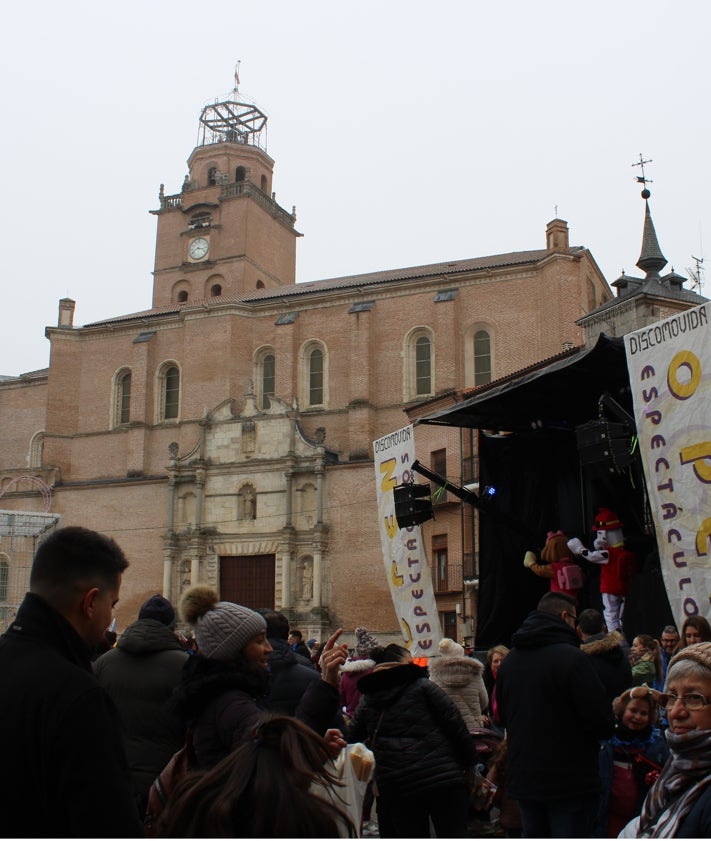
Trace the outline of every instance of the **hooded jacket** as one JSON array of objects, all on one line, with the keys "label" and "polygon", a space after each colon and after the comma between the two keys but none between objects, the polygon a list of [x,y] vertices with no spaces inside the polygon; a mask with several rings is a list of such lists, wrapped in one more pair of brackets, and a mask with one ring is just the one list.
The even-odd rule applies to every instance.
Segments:
[{"label": "hooded jacket", "polygon": [[602,633],[591,636],[581,643],[580,650],[590,657],[593,667],[601,680],[606,690],[610,703],[627,689],[633,685],[632,672],[629,661],[622,647],[622,635],[616,630],[606,634]]},{"label": "hooded jacket", "polygon": [[483,726],[483,711],[487,708],[489,700],[483,679],[484,666],[479,660],[464,656],[439,656],[429,660],[429,671],[430,679],[446,692],[458,708],[469,731]]},{"label": "hooded jacket", "polygon": [[121,739],[121,725],[115,706],[92,673],[89,649],[70,623],[36,594],[28,592],[11,627],[0,638],[0,738],[4,756],[0,768],[0,809],[4,837],[143,837],[143,827],[134,800],[129,771]]},{"label": "hooded jacket", "polygon": [[473,743],[457,707],[443,691],[428,679],[427,670],[412,663],[382,665],[358,681],[358,687],[363,696],[347,738],[349,742],[364,742],[374,751],[376,762],[375,778],[382,795],[412,795],[429,792],[443,786],[464,785],[464,772],[476,759]]},{"label": "hooded jacket", "polygon": [[312,664],[292,649],[287,640],[279,638],[269,637],[269,642],[273,650],[268,656],[268,660],[271,676],[271,686],[268,697],[269,707],[273,713],[293,716],[307,688],[312,682],[320,681],[321,677],[319,673]]},{"label": "hooded jacket", "polygon": [[369,658],[357,658],[346,661],[340,670],[339,695],[341,708],[349,717],[353,718],[362,696],[358,686],[358,681],[373,670],[376,662]]},{"label": "hooded jacket", "polygon": [[[251,667],[243,660],[227,662],[211,659],[198,654],[188,658],[183,668],[183,678],[174,695],[175,708],[184,722],[193,726],[193,743],[199,766],[210,769],[248,737],[260,718],[271,711],[269,700],[270,678],[268,672]],[[338,707],[338,694],[336,688],[320,679],[309,684],[293,714],[321,735],[331,726]]]},{"label": "hooded jacket", "polygon": [[507,728],[508,745],[507,786],[509,793],[516,799],[548,801],[599,793],[598,754],[600,740],[611,737],[614,729],[614,715],[603,685],[596,673],[589,657],[580,651],[577,634],[561,617],[534,610],[528,616],[519,630],[512,637],[512,650],[502,662],[497,677],[497,693],[501,722]]},{"label": "hooded jacket", "polygon": [[159,621],[151,619],[140,619],[125,629],[116,646],[96,660],[93,665],[95,676],[117,706],[121,719],[124,743],[140,812],[145,812],[148,791],[153,781],[184,742],[184,725],[167,707],[173,691],[180,682],[183,666],[189,656],[176,638],[171,629]]}]

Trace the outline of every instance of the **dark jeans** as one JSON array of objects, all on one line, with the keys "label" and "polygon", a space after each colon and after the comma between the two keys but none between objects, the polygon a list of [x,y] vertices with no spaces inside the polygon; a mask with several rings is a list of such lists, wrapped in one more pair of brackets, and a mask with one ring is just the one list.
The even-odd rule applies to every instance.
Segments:
[{"label": "dark jeans", "polygon": [[460,838],[467,837],[467,812],[469,793],[466,785],[453,784],[439,788],[427,790],[415,795],[400,795],[393,793],[377,796],[377,806],[379,833],[380,838],[423,838],[430,837],[430,818],[437,838]]},{"label": "dark jeans", "polygon": [[599,805],[599,795],[586,795],[551,801],[518,800],[522,823],[522,836],[532,838],[589,838],[593,836],[593,829]]}]

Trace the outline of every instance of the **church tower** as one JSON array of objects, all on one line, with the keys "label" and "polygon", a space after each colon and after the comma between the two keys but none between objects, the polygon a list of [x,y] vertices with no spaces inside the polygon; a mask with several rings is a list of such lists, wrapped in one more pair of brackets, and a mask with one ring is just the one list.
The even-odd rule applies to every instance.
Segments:
[{"label": "church tower", "polygon": [[266,152],[267,116],[238,90],[238,76],[236,72],[234,88],[227,97],[204,107],[199,117],[199,143],[188,159],[188,171],[179,194],[166,195],[162,184],[159,192],[160,208],[151,212],[158,218],[152,307],[207,300],[223,296],[232,297],[295,283],[295,243],[299,234],[295,229],[295,209],[290,213],[276,203],[272,185],[274,161]]}]

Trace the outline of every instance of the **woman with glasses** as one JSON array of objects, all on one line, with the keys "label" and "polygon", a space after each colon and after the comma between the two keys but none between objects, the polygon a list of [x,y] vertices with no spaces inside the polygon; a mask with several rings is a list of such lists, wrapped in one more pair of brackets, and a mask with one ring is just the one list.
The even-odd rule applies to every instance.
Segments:
[{"label": "woman with glasses", "polygon": [[668,715],[669,725],[666,736],[671,756],[645,799],[640,816],[629,823],[618,837],[652,837],[673,838],[680,837],[711,838],[711,641],[689,645],[673,657],[668,668],[665,691],[659,698],[660,706]]}]

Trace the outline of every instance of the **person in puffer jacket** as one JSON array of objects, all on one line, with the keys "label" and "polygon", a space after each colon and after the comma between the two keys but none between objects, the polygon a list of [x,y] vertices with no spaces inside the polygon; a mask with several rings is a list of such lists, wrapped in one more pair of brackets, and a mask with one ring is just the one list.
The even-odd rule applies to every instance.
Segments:
[{"label": "person in puffer jacket", "polygon": [[446,692],[455,703],[463,717],[469,731],[484,726],[483,711],[487,708],[489,699],[483,680],[483,664],[477,659],[465,656],[463,647],[449,638],[443,638],[438,645],[440,656],[429,660],[429,671],[430,679]]},{"label": "person in puffer jacket", "polygon": [[465,723],[457,707],[447,694],[428,678],[427,669],[416,665],[407,649],[392,643],[385,648],[376,648],[370,656],[377,663],[372,673],[360,679],[357,685],[363,697],[347,735],[348,742],[364,742],[374,753],[376,761],[375,781],[378,793],[377,804],[380,837],[429,837],[429,823],[431,819],[437,837],[467,837],[468,788],[464,772],[475,763],[476,753]]}]

